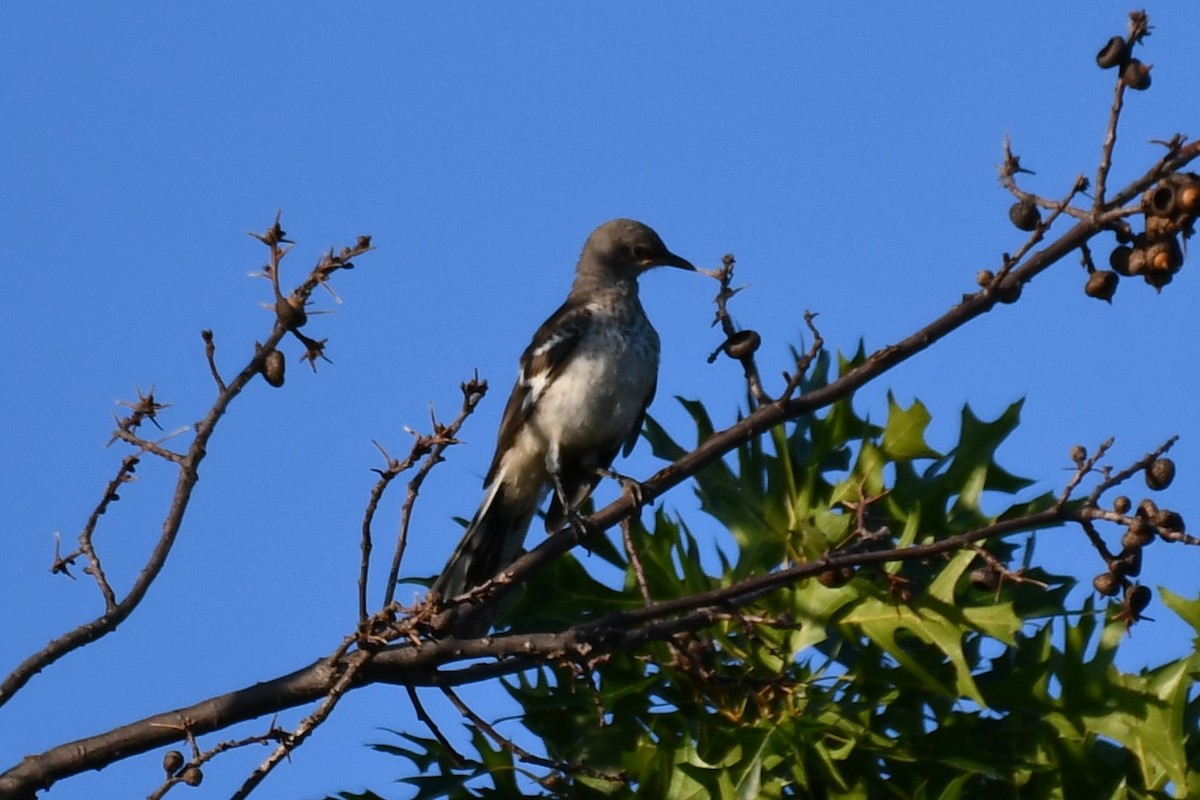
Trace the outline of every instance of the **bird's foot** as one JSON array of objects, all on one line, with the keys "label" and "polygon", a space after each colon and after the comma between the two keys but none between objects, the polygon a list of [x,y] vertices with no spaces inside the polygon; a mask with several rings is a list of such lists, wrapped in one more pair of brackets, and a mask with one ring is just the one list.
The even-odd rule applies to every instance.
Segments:
[{"label": "bird's foot", "polygon": [[586,542],[589,532],[588,526],[584,521],[577,508],[568,503],[567,496],[560,477],[557,473],[550,473],[557,499],[563,511],[563,516],[571,528],[577,540],[581,542]]},{"label": "bird's foot", "polygon": [[629,496],[638,512],[646,505],[642,483],[636,479],[625,475],[610,468],[603,468],[598,470],[599,474],[617,481],[620,485],[623,493]]}]

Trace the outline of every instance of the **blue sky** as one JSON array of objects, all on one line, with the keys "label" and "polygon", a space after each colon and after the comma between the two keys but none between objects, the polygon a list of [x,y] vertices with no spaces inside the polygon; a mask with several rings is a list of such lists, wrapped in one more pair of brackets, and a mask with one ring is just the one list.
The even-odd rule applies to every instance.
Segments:
[{"label": "blue sky", "polygon": [[[459,5],[431,12],[414,4],[8,4],[0,12],[0,251],[9,277],[0,328],[6,444],[0,454],[5,557],[0,563],[0,671],[98,611],[94,585],[49,575],[54,533],[74,539],[121,455],[105,448],[114,403],[151,384],[173,407],[162,418],[168,431],[200,418],[213,394],[198,331],[215,330],[219,363],[229,373],[269,331],[268,284],[247,278],[264,256],[245,231],[265,228],[278,208],[297,247],[285,263],[285,282],[299,280],[322,250],[370,232],[379,248],[334,283],[345,303],[311,323],[308,334],[329,338],[330,363],[313,376],[292,357],[286,391],[253,385],[218,431],[175,553],[142,607],[116,634],[50,668],[0,713],[0,762],[288,671],[332,650],[354,623],[359,523],[378,460],[372,439],[401,454],[410,442],[404,426],[426,430],[430,402],[448,419],[458,405],[458,383],[477,369],[494,391],[422,492],[406,573],[434,573],[458,537],[450,517],[472,513],[517,357],[537,324],[563,299],[582,240],[600,221],[630,215],[654,226],[673,250],[708,268],[732,250],[748,288],[733,307],[739,322],[762,332],[764,374],[785,370],[810,308],[831,347],[884,346],[945,311],[1023,238],[1007,223],[1008,198],[995,179],[1005,132],[1030,169],[1027,188],[1059,197],[1079,173],[1094,174],[1113,84],[1091,61],[1108,36],[1124,31],[1127,3],[925,4],[919,13],[891,4],[589,4]],[[1112,307],[1083,296],[1083,269],[1065,262],[1037,280],[1017,305],[1000,308],[860,394],[860,408],[881,416],[888,387],[905,404],[919,396],[934,412],[933,446],[950,446],[964,401],[988,418],[1025,396],[1024,425],[1002,452],[1008,467],[1054,489],[1066,479],[1069,446],[1117,436],[1116,459],[1128,462],[1175,432],[1180,476],[1164,502],[1196,519],[1197,387],[1196,265],[1190,264],[1161,295],[1127,280]],[[711,280],[665,271],[643,281],[643,300],[664,341],[656,415],[685,442],[692,429],[672,397],[701,398],[718,421],[732,422],[743,391],[735,364],[704,362],[713,347]],[[369,786],[382,791],[408,765],[367,751],[380,726],[418,730],[401,689],[351,695],[338,715],[271,778],[263,797],[308,797]],[[1144,58],[1155,65],[1152,91],[1130,95],[1112,181],[1132,179],[1160,154],[1147,140],[1200,131],[1196,85],[1200,7],[1175,2],[1150,12],[1156,28]],[[118,587],[127,587],[158,532],[171,472],[148,464],[105,522],[98,543]],[[146,795],[161,777],[153,755],[55,786],[53,798]],[[1188,632],[1158,603],[1125,656],[1135,666],[1187,652]],[[1147,553],[1146,580],[1194,596],[1197,552]],[[1100,568],[1076,530],[1047,533],[1038,553],[1086,580]],[[266,751],[227,756],[205,775],[210,796],[227,795]],[[379,517],[382,537],[395,525],[402,496],[397,486]],[[658,466],[642,446],[621,469],[646,475]],[[692,497],[682,488],[664,501],[687,514]],[[430,702],[451,730],[454,713]]]}]

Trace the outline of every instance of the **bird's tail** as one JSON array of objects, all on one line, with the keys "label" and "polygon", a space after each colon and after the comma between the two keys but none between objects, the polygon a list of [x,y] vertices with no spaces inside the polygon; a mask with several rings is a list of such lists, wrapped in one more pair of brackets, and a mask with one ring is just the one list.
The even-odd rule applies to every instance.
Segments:
[{"label": "bird's tail", "polygon": [[494,577],[517,557],[540,498],[536,493],[531,499],[519,491],[506,491],[506,483],[501,476],[497,476],[487,491],[483,501],[455,550],[431,588],[445,602]]}]

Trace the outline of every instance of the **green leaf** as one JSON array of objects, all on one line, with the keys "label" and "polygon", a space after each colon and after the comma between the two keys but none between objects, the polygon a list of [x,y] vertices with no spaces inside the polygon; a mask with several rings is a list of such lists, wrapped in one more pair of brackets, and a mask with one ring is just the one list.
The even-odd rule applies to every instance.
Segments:
[{"label": "green leaf", "polygon": [[888,405],[888,418],[883,432],[882,449],[890,460],[910,460],[918,458],[940,458],[941,454],[931,448],[925,440],[925,433],[932,418],[926,407],[918,400],[914,400],[908,409],[901,408],[897,403],[893,394],[889,392],[887,397]]}]

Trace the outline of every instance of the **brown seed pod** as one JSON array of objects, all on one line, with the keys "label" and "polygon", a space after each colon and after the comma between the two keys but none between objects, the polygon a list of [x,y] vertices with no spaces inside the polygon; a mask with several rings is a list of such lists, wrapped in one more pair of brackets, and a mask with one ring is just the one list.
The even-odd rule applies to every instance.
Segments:
[{"label": "brown seed pod", "polygon": [[1133,519],[1122,539],[1122,546],[1126,548],[1135,547],[1143,547],[1154,540],[1154,533],[1153,526],[1144,517],[1138,516]]},{"label": "brown seed pod", "polygon": [[1175,465],[1171,459],[1165,457],[1157,459],[1147,466],[1145,470],[1145,478],[1147,485],[1151,490],[1160,491],[1167,488],[1173,480],[1175,475]]},{"label": "brown seed pod", "polygon": [[1128,88],[1139,91],[1144,91],[1150,87],[1152,81],[1150,73],[1152,67],[1135,58],[1128,60],[1122,70],[1122,80]]},{"label": "brown seed pod", "polygon": [[994,591],[998,588],[1000,576],[991,566],[984,566],[972,570],[969,575],[969,581],[974,588],[984,591]]},{"label": "brown seed pod", "polygon": [[996,288],[995,295],[999,303],[1010,304],[1014,303],[1020,298],[1022,291],[1022,283],[1010,274]]},{"label": "brown seed pod", "polygon": [[1147,248],[1147,266],[1150,271],[1166,271],[1173,274],[1179,270],[1183,263],[1183,252],[1175,236],[1167,236],[1155,240]]},{"label": "brown seed pod", "polygon": [[839,569],[827,569],[818,574],[818,581],[824,586],[830,588],[836,588],[845,585],[854,575],[853,569],[848,567],[843,567]]},{"label": "brown seed pod", "polygon": [[[1121,542],[1122,548],[1126,551],[1143,547],[1147,542],[1143,542],[1142,534],[1135,533],[1132,525],[1122,536]],[[1153,534],[1150,532],[1149,540],[1153,541]],[[1149,528],[1145,528],[1144,531],[1149,531]]]},{"label": "brown seed pod", "polygon": [[278,350],[273,350],[268,353],[264,359],[261,371],[268,384],[277,388],[283,386],[285,381],[285,358],[283,353]]},{"label": "brown seed pod", "polygon": [[977,283],[980,287],[985,288],[994,280],[994,274],[991,270],[983,269],[978,272],[976,277]]},{"label": "brown seed pod", "polygon": [[1176,210],[1180,213],[1187,216],[1195,216],[1200,214],[1200,177],[1193,173],[1187,173],[1174,176],[1177,180],[1178,188],[1176,203]]},{"label": "brown seed pod", "polygon": [[1168,271],[1147,271],[1143,276],[1146,283],[1159,291],[1165,286],[1169,284],[1173,281],[1173,274]]},{"label": "brown seed pod", "polygon": [[1175,217],[1164,216],[1160,216],[1147,212],[1145,217],[1146,235],[1150,241],[1155,240],[1173,235],[1179,229],[1179,225]]},{"label": "brown seed pod", "polygon": [[279,323],[289,330],[295,330],[304,326],[307,322],[307,313],[301,302],[293,302],[290,298],[279,297],[276,302],[275,309]]},{"label": "brown seed pod", "polygon": [[1137,515],[1151,520],[1159,511],[1158,507],[1154,501],[1148,498],[1145,498],[1138,503]]},{"label": "brown seed pod", "polygon": [[1113,509],[1115,513],[1124,515],[1131,509],[1131,500],[1126,496],[1121,495],[1115,498],[1113,502]]},{"label": "brown seed pod", "polygon": [[1119,66],[1127,60],[1129,53],[1129,48],[1124,38],[1120,36],[1113,36],[1096,55],[1096,62],[1103,69],[1108,69]]},{"label": "brown seed pod", "polygon": [[1123,245],[1115,248],[1110,254],[1109,263],[1113,270],[1120,275],[1128,277],[1134,274],[1130,269],[1130,255],[1133,250],[1131,247]]},{"label": "brown seed pod", "polygon": [[1041,222],[1041,214],[1035,202],[1029,198],[1018,201],[1011,206],[1009,212],[1010,220],[1014,226],[1023,231],[1034,231]]},{"label": "brown seed pod", "polygon": [[184,759],[182,753],[177,750],[170,750],[164,755],[162,764],[165,771],[169,777],[174,774],[184,763]]},{"label": "brown seed pod", "polygon": [[1147,250],[1145,244],[1139,244],[1135,243],[1127,257],[1126,268],[1130,276],[1144,273],[1147,269]]},{"label": "brown seed pod", "polygon": [[194,787],[200,785],[203,779],[203,774],[199,768],[194,766],[186,767],[180,774],[179,777],[184,784]]},{"label": "brown seed pod", "polygon": [[1161,531],[1172,531],[1182,533],[1186,532],[1186,525],[1184,520],[1179,512],[1168,510],[1160,510],[1151,520],[1156,527]]},{"label": "brown seed pod", "polygon": [[1169,217],[1175,213],[1178,193],[1177,188],[1173,183],[1165,180],[1145,192],[1144,201],[1147,214],[1162,217]]},{"label": "brown seed pod", "polygon": [[1149,587],[1139,584],[1134,584],[1126,589],[1125,596],[1125,601],[1127,609],[1135,618],[1139,616],[1141,612],[1145,610],[1152,598],[1152,592]]},{"label": "brown seed pod", "polygon": [[1142,567],[1142,550],[1139,546],[1134,548],[1125,550],[1116,558],[1109,565],[1111,572],[1116,575],[1121,576],[1135,577],[1139,575]]},{"label": "brown seed pod", "polygon": [[722,347],[727,356],[739,360],[749,357],[755,353],[761,344],[761,337],[755,330],[744,330],[736,333],[728,338]]},{"label": "brown seed pod", "polygon": [[1087,450],[1082,444],[1076,444],[1071,447],[1069,454],[1071,461],[1077,465],[1081,465],[1087,460]]},{"label": "brown seed pod", "polygon": [[1108,597],[1115,596],[1120,588],[1121,582],[1119,578],[1111,573],[1105,572],[1095,577],[1093,581],[1093,587],[1100,595]]},{"label": "brown seed pod", "polygon": [[1119,281],[1118,275],[1115,271],[1097,270],[1089,275],[1085,285],[1085,295],[1111,303],[1111,299],[1114,295]]}]

